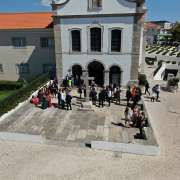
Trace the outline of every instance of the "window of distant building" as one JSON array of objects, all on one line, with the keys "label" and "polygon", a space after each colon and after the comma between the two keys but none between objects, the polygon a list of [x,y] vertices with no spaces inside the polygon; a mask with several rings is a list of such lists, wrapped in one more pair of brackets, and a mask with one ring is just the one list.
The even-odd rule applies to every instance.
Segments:
[{"label": "window of distant building", "polygon": [[54,39],[50,37],[42,37],[41,36],[40,41],[41,48],[53,48],[54,46]]},{"label": "window of distant building", "polygon": [[110,50],[113,54],[114,51],[114,53],[119,52],[121,52],[121,48],[122,44],[121,45],[122,41],[122,29],[111,29],[110,32]]},{"label": "window of distant building", "polygon": [[102,48],[102,29],[98,27],[92,27],[94,28],[90,28],[90,51],[93,52],[101,52]]},{"label": "window of distant building", "polygon": [[0,64],[0,73],[3,73],[3,66],[4,65]]},{"label": "window of distant building", "polygon": [[73,52],[80,52],[81,50],[81,30],[77,29],[74,29],[70,31],[70,42],[71,46],[70,51]]},{"label": "window of distant building", "polygon": [[97,9],[101,9],[102,7],[102,0],[89,0],[89,5],[88,3],[89,7],[90,10]]},{"label": "window of distant building", "polygon": [[17,48],[25,47],[26,45],[26,38],[24,37],[13,37],[12,40],[12,45]]},{"label": "window of distant building", "polygon": [[28,74],[30,72],[29,68],[29,64],[25,63],[20,63],[22,64],[16,64],[16,70],[17,74]]}]

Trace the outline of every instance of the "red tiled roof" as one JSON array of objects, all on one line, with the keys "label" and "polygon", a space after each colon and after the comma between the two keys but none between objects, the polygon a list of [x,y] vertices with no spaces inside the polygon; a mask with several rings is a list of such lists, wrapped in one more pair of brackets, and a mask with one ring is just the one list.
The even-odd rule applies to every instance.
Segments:
[{"label": "red tiled roof", "polygon": [[52,13],[50,12],[30,12],[26,13],[0,13],[0,29],[44,29],[50,27],[52,23]]},{"label": "red tiled roof", "polygon": [[148,22],[146,24],[145,22],[144,28],[145,30],[152,29],[160,30],[161,28],[161,26],[154,23]]}]

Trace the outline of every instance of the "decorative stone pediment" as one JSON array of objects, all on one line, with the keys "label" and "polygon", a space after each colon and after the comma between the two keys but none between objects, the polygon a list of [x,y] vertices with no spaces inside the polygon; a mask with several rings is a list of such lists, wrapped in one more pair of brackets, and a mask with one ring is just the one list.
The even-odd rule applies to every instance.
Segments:
[{"label": "decorative stone pediment", "polygon": [[61,6],[69,2],[69,0],[52,0],[52,4],[50,5],[52,5],[52,9],[55,10],[56,10]]},{"label": "decorative stone pediment", "polygon": [[[97,8],[91,9],[89,7],[89,0],[53,0],[52,3],[52,9],[56,11],[55,14],[58,15],[62,16],[71,15],[71,16],[76,15],[87,15],[106,14],[112,15],[115,14],[123,14],[136,13],[136,3],[138,3],[134,0],[103,0],[101,6],[101,8]],[[139,1],[141,0],[136,0]]]}]

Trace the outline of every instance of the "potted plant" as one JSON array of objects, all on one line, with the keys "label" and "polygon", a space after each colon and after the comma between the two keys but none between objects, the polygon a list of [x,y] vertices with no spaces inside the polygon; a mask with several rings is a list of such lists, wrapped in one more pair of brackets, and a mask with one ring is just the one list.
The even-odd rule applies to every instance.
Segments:
[{"label": "potted plant", "polygon": [[178,87],[179,79],[177,78],[171,78],[173,79],[169,79],[167,85],[167,87],[170,92],[174,92],[177,91]]}]

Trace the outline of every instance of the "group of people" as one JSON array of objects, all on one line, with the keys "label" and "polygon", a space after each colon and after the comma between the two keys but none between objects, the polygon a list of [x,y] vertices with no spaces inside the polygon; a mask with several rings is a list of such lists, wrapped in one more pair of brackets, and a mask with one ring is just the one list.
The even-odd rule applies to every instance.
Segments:
[{"label": "group of people", "polygon": [[[93,105],[97,105],[97,102],[99,102],[99,107],[104,107],[106,101],[107,101],[109,106],[111,106],[111,102],[115,102],[114,101],[118,104],[118,103],[120,104],[121,91],[120,87],[119,87],[115,84],[100,88],[101,89],[98,89],[96,83],[95,85],[94,81],[90,87],[90,92],[89,96],[91,101],[92,101]],[[84,93],[84,97],[86,97],[86,88],[85,86],[81,86],[78,88],[78,92],[80,95],[80,99],[82,98],[82,94]]]},{"label": "group of people", "polygon": [[147,124],[147,118],[145,117],[145,113],[136,105],[135,107],[131,108],[127,106],[124,112],[125,120],[125,126],[129,128],[129,127],[133,127],[140,128],[140,129],[146,126]]},{"label": "group of people", "polygon": [[152,93],[149,92],[150,86],[148,82],[146,82],[145,87],[145,94],[147,94],[148,93],[150,97],[151,95],[151,102],[152,102],[156,101],[154,100],[159,101],[160,90],[161,90],[159,83],[158,85],[157,83],[154,87],[153,85],[152,92]]},{"label": "group of people", "polygon": [[[46,109],[52,106],[57,106],[58,108],[65,109],[65,104],[67,108],[67,110],[72,110],[71,102],[72,98],[71,93],[71,89],[66,87],[67,88],[62,88],[58,89],[58,84],[56,80],[52,82],[51,81],[49,85],[46,85],[38,91],[37,96],[33,95],[30,101],[30,102],[36,106],[38,106],[42,108],[42,109]],[[52,98],[57,98],[58,100],[58,101],[57,105],[52,103]]]},{"label": "group of people", "polygon": [[141,88],[137,86],[132,87],[132,90],[130,86],[129,85],[126,92],[127,106],[130,106],[130,101],[132,101],[133,102],[132,107],[135,107],[141,99],[142,93]]}]

